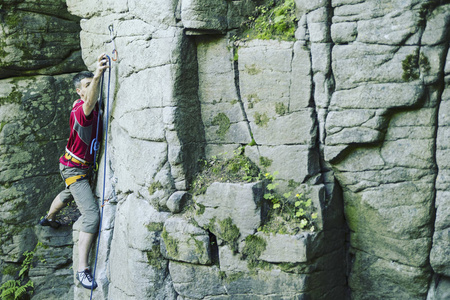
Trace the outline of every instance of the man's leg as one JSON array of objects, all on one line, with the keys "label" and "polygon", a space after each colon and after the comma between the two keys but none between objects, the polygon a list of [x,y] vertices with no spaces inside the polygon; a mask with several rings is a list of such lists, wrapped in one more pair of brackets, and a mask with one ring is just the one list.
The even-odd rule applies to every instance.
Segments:
[{"label": "man's leg", "polygon": [[67,204],[63,203],[60,197],[60,194],[58,194],[54,199],[52,203],[49,211],[47,215],[47,219],[52,220],[54,220],[57,213],[63,209],[66,205]]},{"label": "man's leg", "polygon": [[56,218],[57,213],[63,209],[71,199],[73,199],[71,194],[69,190],[65,189],[55,197],[50,207],[50,209],[47,215],[38,222],[42,226],[49,226],[55,229],[59,228],[61,225],[60,221],[55,220]]},{"label": "man's leg", "polygon": [[95,289],[97,285],[89,269],[89,253],[99,226],[100,219],[99,206],[93,195],[88,179],[84,179],[71,184],[69,188],[81,213],[81,225],[78,243],[79,257],[76,277],[82,285],[84,287],[90,289],[91,287]]},{"label": "man's leg", "polygon": [[79,235],[78,246],[78,252],[79,257],[78,270],[79,272],[83,271],[87,268],[89,267],[89,254],[92,244],[94,240],[95,234],[86,232],[80,231]]}]

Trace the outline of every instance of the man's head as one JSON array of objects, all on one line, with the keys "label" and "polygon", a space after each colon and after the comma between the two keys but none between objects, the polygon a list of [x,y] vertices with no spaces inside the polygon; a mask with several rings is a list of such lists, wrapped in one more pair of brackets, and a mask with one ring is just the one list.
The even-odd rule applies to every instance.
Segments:
[{"label": "man's head", "polygon": [[85,100],[85,96],[87,89],[91,82],[94,75],[92,72],[87,71],[83,71],[74,76],[73,81],[73,83],[76,89],[78,95],[79,95],[82,100]]}]

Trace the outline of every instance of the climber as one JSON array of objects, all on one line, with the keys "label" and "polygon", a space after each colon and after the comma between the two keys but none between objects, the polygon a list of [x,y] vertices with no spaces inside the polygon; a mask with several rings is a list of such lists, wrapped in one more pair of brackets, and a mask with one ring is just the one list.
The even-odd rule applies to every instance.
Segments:
[{"label": "climber", "polygon": [[66,186],[64,190],[55,197],[46,216],[39,221],[40,226],[49,226],[56,229],[62,224],[55,219],[58,212],[64,208],[74,198],[81,213],[81,228],[78,241],[78,270],[76,277],[83,287],[89,289],[94,289],[98,286],[91,273],[88,262],[89,252],[99,225],[99,206],[93,195],[89,182],[89,175],[94,159],[94,155],[90,150],[91,143],[96,137],[98,118],[100,118],[100,109],[98,103],[100,81],[103,73],[109,66],[107,55],[103,54],[98,57],[95,73],[84,71],[74,76],[73,81],[76,91],[80,98],[73,103],[70,118],[70,135],[64,154],[60,159],[60,171]]}]

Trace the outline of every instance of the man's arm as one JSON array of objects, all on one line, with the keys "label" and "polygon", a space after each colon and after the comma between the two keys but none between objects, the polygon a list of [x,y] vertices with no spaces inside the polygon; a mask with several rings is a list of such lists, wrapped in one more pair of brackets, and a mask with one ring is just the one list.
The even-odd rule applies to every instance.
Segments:
[{"label": "man's arm", "polygon": [[107,54],[103,54],[98,57],[96,70],[95,70],[93,79],[90,84],[87,90],[85,101],[83,105],[83,109],[85,116],[89,116],[93,110],[98,100],[99,94],[99,85],[101,77],[105,69],[109,68]]}]

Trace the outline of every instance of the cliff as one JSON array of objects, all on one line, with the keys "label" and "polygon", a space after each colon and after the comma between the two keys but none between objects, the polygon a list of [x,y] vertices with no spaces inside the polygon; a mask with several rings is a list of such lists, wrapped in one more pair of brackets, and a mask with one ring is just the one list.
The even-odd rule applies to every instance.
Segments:
[{"label": "cliff", "polygon": [[[93,69],[97,54],[114,50],[108,25],[113,25],[118,60],[112,63],[109,135],[106,157],[102,156],[95,192],[105,200],[97,275],[98,286],[92,299],[445,299],[450,296],[449,177],[448,141],[450,90],[449,35],[450,5],[448,1],[397,0],[393,1],[329,0],[261,1],[241,0],[103,1],[71,1],[54,3],[9,0],[1,5],[0,96],[0,214],[2,283],[16,277],[28,250],[35,254],[27,277],[35,284],[33,299],[89,298],[89,292],[73,281],[77,250],[72,245],[72,226],[57,230],[35,226],[62,185],[57,170],[57,160],[66,143],[68,110],[76,95],[69,83],[73,73],[85,68]],[[77,242],[78,224],[73,224],[73,239]]]}]

